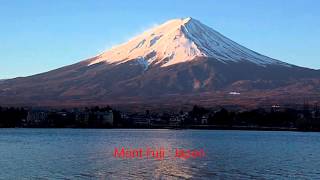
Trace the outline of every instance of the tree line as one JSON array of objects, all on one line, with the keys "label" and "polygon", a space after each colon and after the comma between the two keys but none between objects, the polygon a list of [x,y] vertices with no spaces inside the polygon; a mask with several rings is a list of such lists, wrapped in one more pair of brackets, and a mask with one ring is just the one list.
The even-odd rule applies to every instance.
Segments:
[{"label": "tree line", "polygon": [[[110,107],[95,107],[72,110],[38,110],[37,118],[27,118],[33,110],[17,107],[0,107],[0,127],[4,128],[23,127],[61,128],[71,127],[72,128],[132,128],[137,127],[135,124],[138,119],[148,119],[147,123],[157,123],[158,127],[168,127],[174,121],[175,127],[186,128],[198,128],[196,127],[212,128],[235,129],[241,127],[255,128],[270,127],[304,130],[320,131],[320,111],[316,104],[314,107],[306,106],[302,109],[282,108],[261,109],[263,108],[242,111],[230,110],[223,108],[210,109],[199,106],[194,106],[191,111],[185,112],[181,111],[177,112],[165,112],[163,113],[146,111],[143,113],[128,113],[115,110]],[[105,119],[108,114],[104,112],[113,112],[109,119],[112,119],[112,123],[106,123]]]}]

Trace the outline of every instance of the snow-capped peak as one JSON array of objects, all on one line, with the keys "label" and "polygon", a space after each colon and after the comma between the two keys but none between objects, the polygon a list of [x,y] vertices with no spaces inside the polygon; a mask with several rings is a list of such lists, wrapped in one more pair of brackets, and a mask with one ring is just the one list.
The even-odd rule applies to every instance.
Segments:
[{"label": "snow-capped peak", "polygon": [[161,64],[162,67],[193,60],[196,57],[211,57],[226,63],[232,61],[236,62],[241,61],[249,61],[260,65],[271,64],[273,63],[286,65],[286,64],[268,57],[259,54],[236,43],[207,26],[192,18],[188,17],[183,19],[174,19],[147,31],[125,43],[115,47],[101,54],[94,60],[89,63],[89,65],[95,64],[101,62],[105,62],[111,64],[118,64],[133,60],[137,60],[147,68],[150,64]]}]

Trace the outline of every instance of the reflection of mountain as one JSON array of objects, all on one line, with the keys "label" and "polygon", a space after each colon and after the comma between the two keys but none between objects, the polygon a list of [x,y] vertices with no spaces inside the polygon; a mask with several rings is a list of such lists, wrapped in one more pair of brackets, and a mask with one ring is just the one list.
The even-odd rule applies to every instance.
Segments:
[{"label": "reflection of mountain", "polygon": [[310,101],[316,101],[320,99],[320,71],[295,66],[261,55],[234,42],[196,20],[189,18],[184,19],[177,19],[169,21],[136,37],[128,42],[113,48],[97,56],[81,62],[45,73],[23,78],[10,79],[0,83],[0,104],[63,105],[123,104],[147,104],[151,106],[167,105],[172,106],[185,103],[210,105],[223,104],[257,105],[267,103],[303,103],[306,99]]}]

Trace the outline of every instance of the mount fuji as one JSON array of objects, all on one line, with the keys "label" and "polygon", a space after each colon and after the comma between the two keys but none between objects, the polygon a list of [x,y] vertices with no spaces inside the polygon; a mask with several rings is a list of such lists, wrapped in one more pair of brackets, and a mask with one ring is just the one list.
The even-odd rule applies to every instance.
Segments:
[{"label": "mount fuji", "polygon": [[78,63],[40,74],[0,81],[0,105],[9,105],[52,106],[74,106],[103,105],[107,104],[129,106],[143,105],[153,107],[179,106],[196,104],[207,105],[226,105],[257,106],[273,104],[301,104],[306,100],[319,103],[320,97],[320,71],[316,70],[300,67],[262,55],[236,43],[211,28],[192,18],[174,19],[147,31],[125,43],[112,48],[96,56]]}]

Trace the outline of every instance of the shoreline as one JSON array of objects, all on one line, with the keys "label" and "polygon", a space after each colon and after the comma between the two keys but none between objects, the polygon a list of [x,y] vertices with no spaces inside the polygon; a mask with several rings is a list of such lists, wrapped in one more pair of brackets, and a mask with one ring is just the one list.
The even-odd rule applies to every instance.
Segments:
[{"label": "shoreline", "polygon": [[0,127],[0,131],[2,129],[88,129],[95,130],[110,129],[117,130],[117,129],[121,130],[125,129],[132,130],[144,130],[142,129],[149,130],[206,130],[233,131],[278,131],[289,132],[287,131],[296,132],[320,132],[320,129],[303,129],[293,128],[273,127],[245,127],[241,126],[231,127],[223,127],[213,126],[206,126],[198,125],[200,126],[184,127],[160,127],[162,128],[156,127],[149,127],[151,128],[145,127],[100,127],[92,127],[88,128],[74,127],[26,127]]}]

